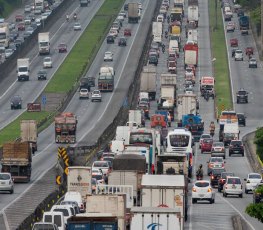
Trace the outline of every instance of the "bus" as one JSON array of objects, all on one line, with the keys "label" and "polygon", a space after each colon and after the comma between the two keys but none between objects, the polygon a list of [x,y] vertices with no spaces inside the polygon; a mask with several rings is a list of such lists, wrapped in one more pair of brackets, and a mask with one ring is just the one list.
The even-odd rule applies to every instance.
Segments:
[{"label": "bus", "polygon": [[6,48],[10,47],[9,46],[9,36],[10,30],[9,32],[9,27],[8,23],[1,23],[0,26],[0,45],[2,45]]},{"label": "bus", "polygon": [[98,83],[98,89],[102,92],[113,92],[114,88],[114,75],[113,75],[110,73],[104,73],[100,75],[99,74]]},{"label": "bus", "polygon": [[192,147],[194,142],[193,141],[191,132],[184,128],[177,128],[172,131],[169,131],[166,138],[166,152],[178,152],[191,153],[192,155]]}]

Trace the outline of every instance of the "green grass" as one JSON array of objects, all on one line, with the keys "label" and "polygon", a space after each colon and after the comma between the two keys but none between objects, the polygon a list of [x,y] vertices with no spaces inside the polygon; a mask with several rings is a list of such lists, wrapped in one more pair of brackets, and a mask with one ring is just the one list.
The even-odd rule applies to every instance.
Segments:
[{"label": "green grass", "polygon": [[0,17],[4,17],[4,18],[10,15],[14,9],[18,8],[21,4],[21,0],[0,0]]},{"label": "green grass", "polygon": [[215,8],[215,1],[209,1],[209,16],[211,32],[211,39],[212,55],[217,59],[214,63],[214,73],[216,81],[215,85],[216,95],[215,102],[218,110],[218,114],[220,114],[221,110],[228,109],[233,109],[230,79],[228,66],[227,51],[225,42],[224,27],[221,14],[221,10],[219,1],[218,0],[217,15],[217,28],[215,29],[216,25]]}]

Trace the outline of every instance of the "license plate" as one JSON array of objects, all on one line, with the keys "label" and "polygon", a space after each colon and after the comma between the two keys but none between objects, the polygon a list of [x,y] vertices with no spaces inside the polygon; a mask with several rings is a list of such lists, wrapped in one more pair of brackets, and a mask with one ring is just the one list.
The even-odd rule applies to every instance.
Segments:
[{"label": "license plate", "polygon": [[237,187],[234,185],[232,185],[232,188],[235,189]]},{"label": "license plate", "polygon": [[204,194],[199,194],[199,197],[204,197]]},{"label": "license plate", "polygon": [[4,183],[6,182],[1,182],[2,185],[6,184]]},{"label": "license plate", "polygon": [[217,164],[215,165],[213,166],[215,167],[221,167],[221,164]]},{"label": "license plate", "polygon": [[234,153],[238,153],[240,151],[234,151]]}]

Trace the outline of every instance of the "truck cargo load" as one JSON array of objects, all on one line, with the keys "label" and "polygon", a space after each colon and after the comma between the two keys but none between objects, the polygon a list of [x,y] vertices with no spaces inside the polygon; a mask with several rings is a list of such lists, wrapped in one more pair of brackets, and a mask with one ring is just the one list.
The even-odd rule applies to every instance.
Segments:
[{"label": "truck cargo load", "polygon": [[37,152],[37,138],[38,134],[37,129],[37,121],[35,120],[21,120],[20,123],[20,129],[21,133],[20,138],[21,136],[21,142],[29,142],[31,145],[33,155],[36,150]]},{"label": "truck cargo load", "polygon": [[238,123],[228,123],[224,125],[223,136],[223,141],[225,146],[228,146],[230,144],[231,140],[238,140],[239,138],[240,131],[239,128]]},{"label": "truck cargo load", "polygon": [[10,47],[9,46],[10,40],[10,36],[9,38],[10,33],[9,24],[4,22],[5,23],[0,23],[0,45],[1,45],[6,48]]},{"label": "truck cargo load", "polygon": [[44,32],[46,33],[39,33],[38,36],[39,54],[41,55],[42,54],[50,54],[50,37],[49,32]]},{"label": "truck cargo load", "polygon": [[247,16],[241,16],[239,19],[239,25],[241,33],[242,34],[248,34],[249,26],[249,17]]},{"label": "truck cargo load", "polygon": [[81,166],[70,166],[72,167],[68,167],[67,186],[67,191],[70,192],[72,191],[81,193],[82,199],[83,200],[85,200],[87,195],[90,194],[91,194],[91,178],[92,176],[91,167]]},{"label": "truck cargo load", "polygon": [[156,67],[149,66],[145,67],[141,73],[140,80],[141,78],[140,88],[140,92],[148,92],[150,101],[151,100],[155,100],[156,94],[156,80],[157,78]]},{"label": "truck cargo load", "polygon": [[197,27],[198,27],[199,15],[199,10],[198,5],[188,5],[188,19],[186,20],[190,21],[194,21]]},{"label": "truck cargo load", "polygon": [[138,23],[140,17],[139,16],[139,8],[138,3],[128,3],[128,23]]},{"label": "truck cargo load", "polygon": [[203,96],[205,91],[207,92],[209,96],[211,96],[214,100],[215,94],[214,88],[215,82],[215,81],[214,77],[210,76],[204,76],[202,77],[201,78],[200,83],[200,87],[201,95]]},{"label": "truck cargo load", "polygon": [[120,154],[116,156],[115,156],[113,160],[113,167],[112,165],[113,170],[131,170],[135,171],[146,172],[146,160],[145,156],[134,154]]},{"label": "truck cargo load", "polygon": [[188,29],[187,34],[187,40],[189,41],[193,41],[194,43],[198,43],[198,33],[197,29]]},{"label": "truck cargo load", "polygon": [[185,44],[184,49],[184,61],[185,69],[187,65],[194,65],[196,68],[198,64],[198,45],[196,43],[192,42],[189,42]]},{"label": "truck cargo load", "polygon": [[30,63],[29,62],[29,58],[25,58],[21,59],[17,59],[17,71],[18,81],[28,81],[29,79],[29,74],[30,70],[29,67]]},{"label": "truck cargo load", "polygon": [[197,114],[197,96],[194,94],[179,94],[177,98],[177,121],[178,121],[182,120],[183,116],[183,115],[190,114]]},{"label": "truck cargo load", "polygon": [[176,99],[176,91],[174,86],[170,85],[162,85],[161,88],[161,96],[158,102],[158,110],[167,110],[170,114],[172,122],[174,119],[174,110]]},{"label": "truck cargo load", "polygon": [[[158,229],[158,227],[163,230],[181,230],[181,214],[179,208],[175,208],[157,207],[133,207],[131,210],[131,215],[132,217],[130,230],[143,230],[150,229],[155,228],[153,229]],[[153,227],[156,226],[156,228]]]},{"label": "truck cargo load", "polygon": [[12,179],[13,177],[15,182],[28,182],[30,181],[31,173],[31,169],[32,155],[31,151],[30,144],[29,142],[11,142],[7,143],[3,143],[3,152],[1,161],[2,167],[2,172],[7,172],[11,173],[12,177]]},{"label": "truck cargo load", "polygon": [[141,111],[142,110],[129,110],[129,116],[128,121],[131,122],[136,122],[137,126],[140,127],[145,126],[145,120]]},{"label": "truck cargo load", "polygon": [[153,22],[152,29],[153,41],[156,42],[161,43],[162,41],[162,35],[163,31],[162,22]]},{"label": "truck cargo load", "polygon": [[76,116],[73,113],[69,112],[65,112],[55,116],[55,139],[56,143],[75,143],[76,141],[77,120]]}]

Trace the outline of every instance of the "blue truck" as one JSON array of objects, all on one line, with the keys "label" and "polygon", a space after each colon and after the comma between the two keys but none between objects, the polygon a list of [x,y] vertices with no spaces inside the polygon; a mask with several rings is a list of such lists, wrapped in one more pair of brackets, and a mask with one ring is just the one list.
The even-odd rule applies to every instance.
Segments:
[{"label": "blue truck", "polygon": [[165,117],[165,121],[168,126],[171,127],[171,118],[169,112],[170,111],[162,110],[157,110],[156,109],[155,114],[159,114],[164,116]]},{"label": "blue truck", "polygon": [[201,116],[199,115],[192,114],[182,115],[182,127],[188,128],[187,129],[191,132],[193,136],[195,141],[197,141],[199,140],[201,135],[203,134],[204,130],[204,123]]},{"label": "blue truck", "polygon": [[239,25],[241,33],[241,35],[245,35],[244,34],[248,35],[249,25],[249,17],[247,16],[241,16],[239,19]]}]

